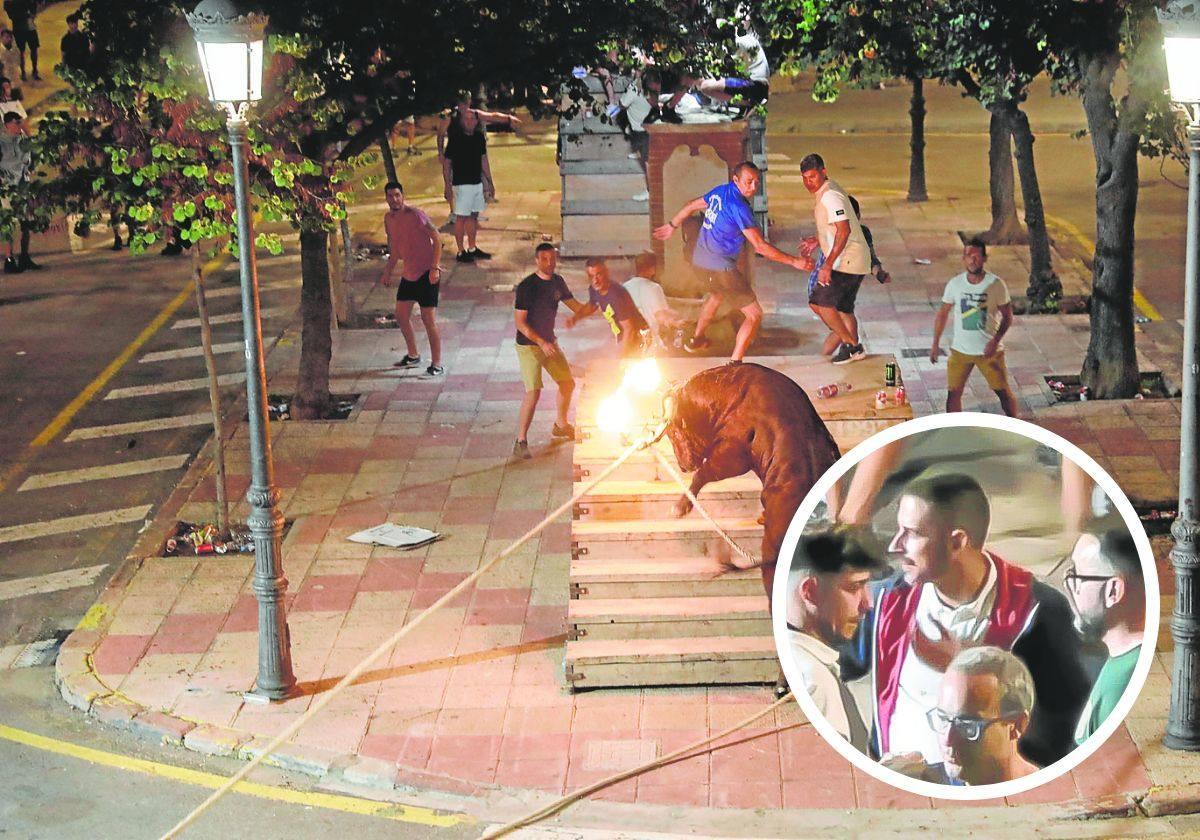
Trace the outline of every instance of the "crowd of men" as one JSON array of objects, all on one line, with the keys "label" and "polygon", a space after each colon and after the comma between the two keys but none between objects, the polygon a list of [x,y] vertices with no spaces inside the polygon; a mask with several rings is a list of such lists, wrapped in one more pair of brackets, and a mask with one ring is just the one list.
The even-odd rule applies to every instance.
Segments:
[{"label": "crowd of men", "polygon": [[[801,538],[788,579],[787,617],[792,657],[802,683],[793,689],[806,692],[829,724],[858,750],[905,776],[951,785],[984,785],[1020,778],[1062,758],[1096,732],[1117,705],[1131,679],[1141,651],[1146,615],[1145,583],[1136,546],[1124,523],[1108,517],[1094,520],[1075,541],[1060,588],[1050,584],[987,546],[991,521],[989,497],[974,477],[951,473],[913,480],[900,492],[895,533],[886,552],[899,561],[895,569],[853,528],[842,526]],[[862,709],[847,684],[864,677],[870,694]]]}]

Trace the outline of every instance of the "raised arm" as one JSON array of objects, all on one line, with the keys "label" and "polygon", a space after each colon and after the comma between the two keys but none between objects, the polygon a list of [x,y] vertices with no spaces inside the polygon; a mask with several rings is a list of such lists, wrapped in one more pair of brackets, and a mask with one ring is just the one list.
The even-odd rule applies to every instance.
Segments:
[{"label": "raised arm", "polygon": [[688,216],[706,209],[708,204],[703,197],[699,197],[687,203],[673,216],[671,220],[653,231],[654,238],[665,241],[669,238]]}]

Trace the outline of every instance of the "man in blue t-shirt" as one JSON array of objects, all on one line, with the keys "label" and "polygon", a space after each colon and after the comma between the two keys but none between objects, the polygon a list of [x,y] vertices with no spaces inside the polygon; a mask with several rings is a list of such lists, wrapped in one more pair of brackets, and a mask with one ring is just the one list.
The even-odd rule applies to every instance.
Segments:
[{"label": "man in blue t-shirt", "polygon": [[586,271],[589,281],[589,300],[566,321],[566,327],[570,329],[584,319],[598,312],[604,317],[617,340],[621,356],[635,356],[641,346],[641,336],[648,326],[629,293],[621,284],[613,282],[605,259],[593,257],[586,260]]},{"label": "man in blue t-shirt", "polygon": [[667,240],[686,218],[694,213],[704,211],[704,218],[692,258],[693,266],[709,286],[709,295],[699,314],[694,336],[684,346],[688,352],[698,352],[712,343],[703,334],[725,300],[743,312],[745,319],[738,331],[730,363],[740,363],[761,324],[763,312],[752,289],[748,275],[739,269],[738,259],[747,240],[758,255],[803,271],[811,270],[813,263],[808,257],[786,254],[767,242],[755,223],[749,201],[757,191],[761,178],[759,169],[752,162],[742,162],[733,168],[731,180],[684,205],[668,223],[657,228],[653,234],[658,240]]}]

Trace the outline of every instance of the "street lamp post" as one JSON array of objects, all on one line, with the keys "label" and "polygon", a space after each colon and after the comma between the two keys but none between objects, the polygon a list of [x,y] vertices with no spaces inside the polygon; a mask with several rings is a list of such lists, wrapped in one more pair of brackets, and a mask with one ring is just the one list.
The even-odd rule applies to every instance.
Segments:
[{"label": "street lamp post", "polygon": [[1171,554],[1177,589],[1171,627],[1174,646],[1171,703],[1164,744],[1171,749],[1200,751],[1200,555],[1196,549],[1200,534],[1200,472],[1197,459],[1197,430],[1200,375],[1200,348],[1197,333],[1200,310],[1200,111],[1200,3],[1195,0],[1173,0],[1157,12],[1163,33],[1171,101],[1188,117],[1189,177],[1185,279],[1184,352],[1182,370],[1182,415],[1178,514],[1170,530],[1175,543]]},{"label": "street lamp post", "polygon": [[230,0],[203,0],[187,18],[194,32],[211,101],[226,108],[234,174],[250,443],[251,483],[246,497],[251,507],[248,523],[255,545],[255,569],[252,587],[258,603],[258,669],[254,694],[271,700],[286,699],[296,693],[284,599],[288,583],[282,572],[281,538],[283,521],[278,509],[268,425],[266,384],[252,218],[249,206],[249,183],[245,152],[247,132],[246,110],[250,102],[260,100],[266,16],[239,13]]}]

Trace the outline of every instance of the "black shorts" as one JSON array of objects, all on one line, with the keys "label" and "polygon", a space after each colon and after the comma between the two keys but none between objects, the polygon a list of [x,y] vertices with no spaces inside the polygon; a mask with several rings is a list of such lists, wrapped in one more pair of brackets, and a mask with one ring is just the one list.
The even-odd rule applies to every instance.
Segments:
[{"label": "black shorts", "polygon": [[710,294],[720,295],[725,303],[736,309],[740,309],[757,302],[757,298],[747,277],[737,270],[724,270],[708,269],[697,266],[694,268],[707,285]]},{"label": "black shorts", "polygon": [[439,299],[440,279],[438,284],[431,284],[430,279],[430,272],[426,272],[419,278],[415,280],[409,280],[401,278],[397,288],[396,298],[397,302],[415,302],[423,308],[437,308]]},{"label": "black shorts", "polygon": [[37,30],[23,31],[13,30],[14,41],[17,49],[23,52],[27,47],[32,48],[40,48],[40,42]]},{"label": "black shorts", "polygon": [[831,274],[831,283],[827,286],[823,286],[819,283],[814,285],[810,297],[810,305],[831,308],[846,314],[853,314],[855,307],[856,297],[864,275],[850,274],[833,270]]}]

